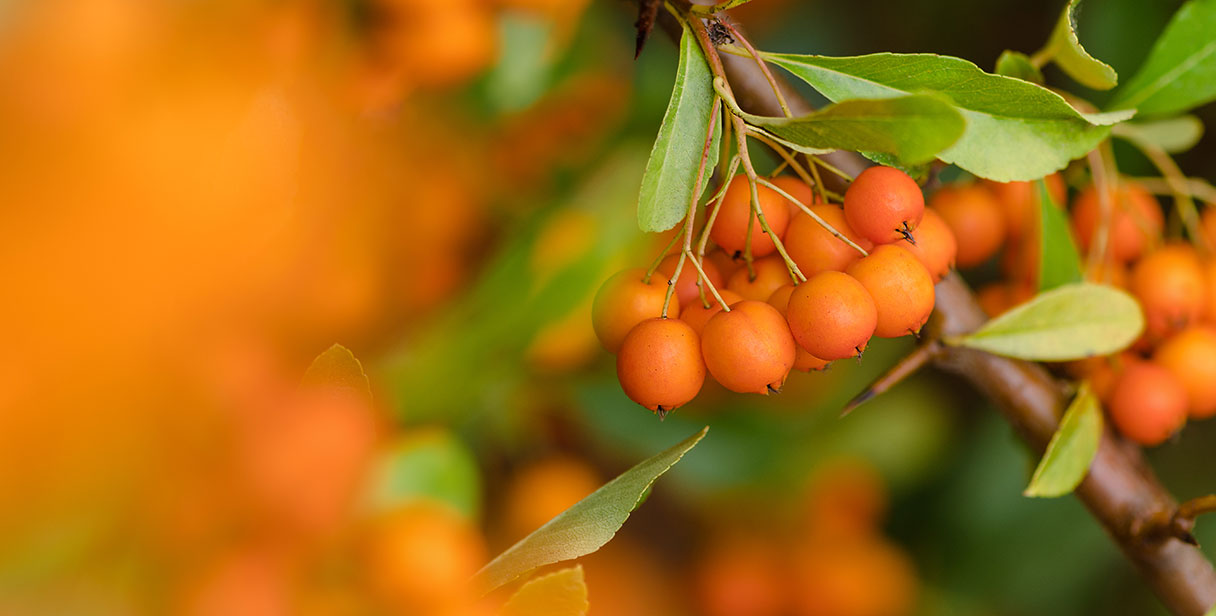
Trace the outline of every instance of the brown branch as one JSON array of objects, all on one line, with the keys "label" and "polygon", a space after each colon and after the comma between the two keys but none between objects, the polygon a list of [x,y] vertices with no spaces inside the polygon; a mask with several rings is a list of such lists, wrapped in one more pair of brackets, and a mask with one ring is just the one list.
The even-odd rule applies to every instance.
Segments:
[{"label": "brown branch", "polygon": [[[1172,517],[1179,507],[1142,458],[1140,450],[1106,430],[1088,475],[1075,493],[1166,606],[1178,616],[1203,616],[1216,602],[1216,570],[1196,547],[1170,534],[1146,535],[1144,531],[1163,513]],[[942,347],[932,358],[933,366],[961,376],[995,403],[1014,428],[1036,453],[1042,454],[1053,435],[1068,401],[1063,387],[1040,365],[957,347]],[[971,332],[984,323],[987,318],[963,280],[953,273],[937,285],[936,311],[925,331],[928,340]],[[768,83],[752,59],[726,55],[721,59],[738,104],[746,111],[760,115],[779,116],[782,111]],[[831,154],[831,163],[854,176],[867,165],[860,157],[844,151]],[[778,75],[777,81],[794,115],[809,113],[812,107]]]}]

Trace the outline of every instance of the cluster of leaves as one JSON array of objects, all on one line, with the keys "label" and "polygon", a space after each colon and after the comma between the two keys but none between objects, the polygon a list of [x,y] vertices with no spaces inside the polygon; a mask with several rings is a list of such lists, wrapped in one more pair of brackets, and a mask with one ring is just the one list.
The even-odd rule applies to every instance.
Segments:
[{"label": "cluster of leaves", "polygon": [[[747,114],[726,97],[723,114],[735,114],[755,130],[796,151],[812,155],[840,149],[858,152],[874,161],[902,168],[915,177],[925,177],[934,158],[982,178],[998,181],[1034,180],[1059,170],[1116,135],[1140,147],[1169,152],[1183,151],[1199,140],[1203,126],[1186,112],[1216,98],[1216,0],[1190,0],[1175,14],[1136,75],[1115,91],[1105,110],[1095,110],[1079,98],[1044,87],[1041,67],[1050,61],[1087,88],[1110,90],[1119,84],[1115,69],[1090,55],[1080,43],[1075,26],[1080,0],[1069,0],[1047,44],[1032,56],[1006,50],[991,74],[966,60],[942,55],[881,53],[849,57],[758,52],[759,58],[806,82],[834,104],[810,114],[785,119]],[[1082,282],[1080,261],[1061,208],[1055,206],[1040,180],[1041,229],[1040,296],[967,336],[946,342],[1031,361],[1064,361],[1118,352],[1140,336],[1144,319],[1134,299],[1118,289]],[[680,57],[672,96],[643,178],[637,217],[643,232],[669,230],[686,217],[686,205],[703,194],[708,178],[697,181],[704,143],[709,143],[707,169],[718,163],[722,121],[711,121],[714,96],[727,96],[715,87],[715,76],[705,54],[723,52],[748,56],[752,53],[731,43],[704,50],[685,21],[680,44]],[[1057,496],[1071,492],[1084,478],[1103,429],[1100,407],[1088,388],[1082,386],[1025,493],[1031,496]],[[724,6],[695,8],[685,19],[698,19]]]}]

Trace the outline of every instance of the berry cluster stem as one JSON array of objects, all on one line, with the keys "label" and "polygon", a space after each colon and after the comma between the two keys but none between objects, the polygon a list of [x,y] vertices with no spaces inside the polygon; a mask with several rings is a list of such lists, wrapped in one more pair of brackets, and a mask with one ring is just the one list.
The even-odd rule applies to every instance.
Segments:
[{"label": "berry cluster stem", "polygon": [[761,184],[773,190],[783,197],[788,200],[813,219],[823,228],[835,237],[859,252],[862,256],[868,256],[868,252],[860,246],[841,233],[806,205],[788,193],[772,183],[762,178],[756,180]]}]

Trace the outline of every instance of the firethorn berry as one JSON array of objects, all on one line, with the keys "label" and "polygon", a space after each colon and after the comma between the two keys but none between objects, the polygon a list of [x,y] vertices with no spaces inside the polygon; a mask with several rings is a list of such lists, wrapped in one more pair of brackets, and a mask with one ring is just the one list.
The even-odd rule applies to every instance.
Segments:
[{"label": "firethorn berry", "polygon": [[693,328],[679,319],[652,318],[641,322],[631,330],[624,340],[617,358],[618,379],[629,398],[650,410],[662,413],[672,410],[692,400],[699,392],[704,382],[706,366],[701,357],[700,340]]},{"label": "firethorn berry", "polygon": [[1202,264],[1195,250],[1188,244],[1175,244],[1165,246],[1146,256],[1136,264],[1131,273],[1130,290],[1140,302],[1145,314],[1146,332],[1150,339],[1160,339],[1182,329],[1191,323],[1197,322],[1203,311],[1206,289]]},{"label": "firethorn berry", "polygon": [[[681,305],[686,306],[692,303],[695,298],[699,298],[700,292],[697,285],[699,274],[695,266],[686,258],[680,275],[676,282],[675,289],[675,294],[679,299]],[[669,255],[662,260],[656,271],[665,279],[669,279],[674,272],[680,255],[678,253]],[[724,280],[715,264],[707,259],[701,265],[705,272],[706,276],[716,288],[722,288]]]},{"label": "firethorn berry", "polygon": [[[826,368],[831,362],[816,357],[801,346],[797,346],[794,369],[803,372],[817,371]],[[792,293],[796,287],[791,284],[787,284],[777,289],[768,300],[768,303],[778,310],[788,320],[788,307]]]},{"label": "firethorn berry", "polygon": [[1186,391],[1189,399],[1189,413],[1192,418],[1201,419],[1216,415],[1216,330],[1209,326],[1192,326],[1176,334],[1164,342],[1157,350],[1153,358],[1154,362],[1169,370],[1178,380]]},{"label": "firethorn berry", "polygon": [[[775,250],[775,243],[764,231],[760,222],[752,212],[750,187],[747,176],[737,175],[727,188],[710,236],[718,246],[731,255],[740,254],[744,251],[748,234],[749,220],[753,220],[751,234],[751,253],[754,258],[772,254]],[[760,209],[773,233],[782,238],[789,223],[789,209],[786,199],[768,187],[756,185]]]},{"label": "firethorn berry", "polygon": [[1154,363],[1138,361],[1125,366],[1112,391],[1108,408],[1110,416],[1120,433],[1132,440],[1146,446],[1153,446],[1162,443],[1182,427],[1187,419],[1187,394],[1182,385],[1170,371]]},{"label": "firethorn berry", "polygon": [[789,270],[783,258],[779,255],[773,255],[753,261],[755,277],[751,278],[746,267],[741,268],[733,273],[727,283],[726,288],[735,292],[745,299],[760,301],[766,301],[776,289],[783,285],[791,282]]},{"label": "firethorn berry", "polygon": [[[687,323],[700,335],[705,325],[711,317],[722,309],[721,305],[711,293],[707,292],[706,298],[710,304],[707,308],[697,296],[680,312],[680,319]],[[736,293],[727,289],[720,289],[719,294],[728,306],[745,299]]]},{"label": "firethorn berry", "polygon": [[1005,219],[1000,205],[988,190],[977,184],[967,184],[943,187],[930,198],[930,207],[939,214],[951,230],[957,241],[956,261],[959,267],[971,267],[981,264],[995,254],[1005,240]]},{"label": "firethorn berry", "polygon": [[[791,221],[785,235],[786,250],[805,276],[809,277],[822,271],[842,271],[861,257],[861,253],[830,233],[817,220],[801,211]],[[863,237],[850,227],[840,207],[827,204],[816,204],[809,208],[840,233],[867,251],[873,248],[874,243]]]},{"label": "firethorn berry", "polygon": [[[984,179],[984,184],[1000,204],[1006,223],[1005,227],[1008,239],[1012,241],[1023,237],[1037,226],[1039,200],[1036,182],[1019,181],[1003,183]],[[1044,178],[1049,193],[1057,205],[1062,207],[1066,204],[1067,188],[1059,173],[1054,173]]]},{"label": "firethorn berry", "polygon": [[[592,306],[592,321],[595,332],[603,347],[614,354],[619,350],[625,337],[632,328],[643,320],[660,316],[668,288],[667,281],[661,274],[653,275],[648,283],[643,281],[647,272],[640,268],[632,268],[617,273],[604,282],[594,298]],[[669,308],[669,314],[679,314],[679,298],[673,295]]]},{"label": "firethorn berry", "polygon": [[845,217],[851,227],[864,237],[877,244],[887,243],[906,238],[920,224],[925,204],[923,194],[918,184],[904,172],[891,167],[875,166],[866,169],[854,179],[846,191],[843,206]]},{"label": "firethorn berry", "polygon": [[1205,291],[1204,311],[1202,317],[1206,322],[1216,323],[1216,260],[1208,260],[1203,264]]},{"label": "firethorn berry", "polygon": [[703,554],[696,559],[695,578],[699,612],[705,616],[779,616],[789,613],[788,586],[784,583],[785,555],[780,544],[768,538],[755,536],[730,534],[724,537],[714,537]]},{"label": "firethorn berry", "polygon": [[723,280],[728,280],[732,274],[740,268],[744,267],[745,263],[743,259],[734,259],[724,251],[720,249],[715,249],[705,254],[705,261],[714,263]]},{"label": "firethorn berry", "polygon": [[1087,263],[1085,267],[1086,279],[1093,282],[1112,286],[1120,288],[1126,288],[1128,284],[1128,273],[1126,268],[1123,264],[1109,261]]},{"label": "firethorn berry", "polygon": [[706,366],[713,377],[726,388],[739,393],[755,393],[766,394],[770,391],[779,391],[795,361],[796,355],[796,344],[785,319],[775,307],[761,301],[745,300],[732,305],[730,312],[722,311],[714,315],[704,327],[701,348]]},{"label": "firethorn berry", "polygon": [[[1113,193],[1111,201],[1113,208],[1108,236],[1107,254],[1119,262],[1126,263],[1134,260],[1144,253],[1154,239],[1160,236],[1163,226],[1163,215],[1158,202],[1151,194],[1135,183],[1123,181]],[[1088,251],[1102,219],[1100,201],[1097,190],[1093,185],[1081,192],[1075,200],[1072,215],[1072,226],[1082,252]]]},{"label": "firethorn berry", "polygon": [[1015,282],[997,282],[986,285],[977,291],[977,300],[983,310],[990,318],[998,316],[1012,308],[1025,302],[1034,297],[1036,293],[1034,287],[1027,284],[1014,281]]},{"label": "firethorn berry", "polygon": [[911,252],[899,245],[887,244],[876,247],[871,253],[848,268],[846,272],[863,285],[873,299],[877,312],[877,321],[874,335],[888,338],[917,333],[927,320],[934,307],[935,297],[934,286],[930,274]]},{"label": "firethorn berry", "polygon": [[[808,207],[816,203],[822,203],[813,187],[795,176],[786,175],[777,177],[770,180],[773,184]],[[789,207],[789,214],[791,223],[796,216],[802,212],[798,205],[785,199]]]},{"label": "firethorn berry", "polygon": [[926,209],[921,222],[914,233],[915,244],[910,243],[904,247],[914,254],[930,273],[934,282],[938,282],[947,274],[954,263],[958,246],[953,233],[937,212],[931,209]]},{"label": "firethorn berry", "polygon": [[848,274],[837,272],[821,272],[795,288],[789,300],[788,321],[796,342],[814,356],[829,360],[860,356],[875,331],[878,315],[873,298],[862,284]]}]

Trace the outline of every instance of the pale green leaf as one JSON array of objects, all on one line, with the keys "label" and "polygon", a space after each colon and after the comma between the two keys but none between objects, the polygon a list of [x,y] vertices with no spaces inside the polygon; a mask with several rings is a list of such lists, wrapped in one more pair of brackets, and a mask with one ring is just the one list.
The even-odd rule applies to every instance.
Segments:
[{"label": "pale green leaf", "polygon": [[477,573],[474,580],[475,584],[485,592],[493,590],[541,566],[580,557],[595,551],[604,545],[613,537],[642,499],[653,482],[675,464],[704,437],[708,431],[707,427],[678,444],[642,462],[620,475],[551,520],[499,555]]},{"label": "pale green leaf", "polygon": [[1160,115],[1184,112],[1216,99],[1216,0],[1191,0],[1180,8],[1155,43],[1147,59],[1135,76],[1116,92],[1110,109],[1138,109],[1142,115]]},{"label": "pale green leaf", "polygon": [[1192,115],[1181,115],[1149,121],[1124,123],[1113,127],[1112,134],[1138,144],[1145,144],[1159,148],[1169,153],[1180,153],[1188,150],[1198,143],[1204,133],[1204,125],[1200,119]]},{"label": "pale green leaf", "polygon": [[718,157],[721,132],[721,117],[716,121],[701,186],[695,186],[715,95],[710,69],[694,36],[685,25],[680,41],[680,55],[671,97],[644,173],[638,204],[638,224],[645,232],[660,232],[672,228],[686,216],[695,190],[698,195],[707,182]]},{"label": "pale green leaf", "polygon": [[351,351],[339,344],[334,344],[315,358],[306,371],[303,379],[304,385],[319,386],[330,386],[350,388],[368,396],[371,396],[370,382],[360,362]]},{"label": "pale green leaf", "polygon": [[1083,384],[1066,411],[1033,475],[1029,485],[1024,492],[1024,496],[1053,498],[1071,493],[1083,480],[1098,449],[1103,427],[1103,420],[1099,402],[1087,384]]},{"label": "pale green leaf", "polygon": [[578,565],[535,578],[522,585],[507,601],[500,612],[500,616],[584,616],[589,611],[588,591],[582,566]]},{"label": "pale green leaf", "polygon": [[888,153],[910,164],[917,164],[932,160],[937,153],[954,143],[964,130],[964,119],[949,103],[934,97],[918,95],[874,100],[854,99],[834,104],[812,113],[794,118],[767,117],[744,114],[744,118],[751,124],[762,127],[786,141],[815,150],[844,150]]},{"label": "pale green leaf", "polygon": [[1045,291],[1064,285],[1078,282],[1082,279],[1079,255],[1072,237],[1067,216],[1061,205],[1055,203],[1044,181],[1040,179],[1035,181],[1035,189],[1038,195],[1040,218],[1040,231],[1039,291]]},{"label": "pale green leaf", "polygon": [[765,58],[799,76],[833,101],[861,98],[892,98],[920,93],[934,93],[951,103],[963,116],[967,125],[961,139],[938,155],[941,160],[955,164],[976,175],[998,181],[1032,180],[1061,169],[1071,160],[1085,155],[1109,134],[1109,125],[1131,118],[1133,111],[1092,115],[1077,111],[1058,95],[1046,88],[1018,79],[986,73],[967,60],[931,54],[903,54],[881,53],[854,57],[765,54]]},{"label": "pale green leaf", "polygon": [[390,445],[374,465],[366,498],[366,507],[375,512],[389,511],[417,501],[428,501],[444,503],[468,518],[476,518],[480,509],[481,483],[476,459],[466,446],[448,431],[436,429],[414,431]]},{"label": "pale green leaf", "polygon": [[1216,605],[1215,605],[1204,615],[1207,616],[1216,616]]},{"label": "pale green leaf", "polygon": [[990,321],[974,333],[948,340],[951,344],[973,348],[1000,355],[1036,361],[1067,361],[1108,354],[1122,350],[1138,338],[1144,328],[1144,317],[1136,300],[1125,292],[1113,287],[1089,283],[1065,285],[1046,292]]},{"label": "pale green leaf", "polygon": [[1045,81],[1041,70],[1032,63],[1029,57],[1022,53],[1010,50],[1005,50],[998,59],[995,68],[995,74],[1016,78],[1041,85]]},{"label": "pale green leaf", "polygon": [[1059,18],[1048,45],[1053,61],[1066,73],[1082,85],[1098,90],[1107,90],[1116,86],[1118,78],[1114,68],[1092,57],[1080,43],[1076,31],[1076,15],[1082,0],[1070,0]]}]

